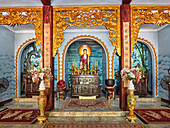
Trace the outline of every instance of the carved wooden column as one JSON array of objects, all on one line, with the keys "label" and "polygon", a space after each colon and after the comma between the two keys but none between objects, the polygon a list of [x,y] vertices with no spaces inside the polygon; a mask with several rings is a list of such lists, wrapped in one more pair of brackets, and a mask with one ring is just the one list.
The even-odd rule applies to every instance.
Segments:
[{"label": "carved wooden column", "polygon": [[[51,68],[51,69],[54,77],[54,59],[52,55],[53,51],[52,49],[53,37],[53,10],[52,6],[48,5],[44,5],[43,8],[43,67]],[[47,105],[46,110],[50,110],[54,109],[54,80],[50,82],[49,82],[47,86],[46,85]]]},{"label": "carved wooden column", "polygon": [[[130,68],[131,66],[131,29],[130,12],[130,4],[123,4],[122,3],[120,12],[121,14],[121,55],[120,59],[121,57],[120,69],[126,68]],[[126,86],[122,80],[120,80],[120,108],[123,110],[128,110],[127,103],[127,95],[128,91],[127,84]]]}]

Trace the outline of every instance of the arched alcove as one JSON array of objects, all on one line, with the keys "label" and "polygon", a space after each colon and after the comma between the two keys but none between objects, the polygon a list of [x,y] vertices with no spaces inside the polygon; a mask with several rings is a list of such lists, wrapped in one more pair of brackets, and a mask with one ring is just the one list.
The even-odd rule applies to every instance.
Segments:
[{"label": "arched alcove", "polygon": [[[144,75],[146,76],[148,80],[147,84],[148,82],[148,94],[149,94],[153,97],[157,96],[156,95],[157,87],[157,77],[156,73],[157,69],[157,61],[156,63],[157,58],[156,53],[154,48],[150,42],[144,39],[140,38],[139,37],[137,44],[136,42],[135,46],[139,45],[137,46],[141,45],[145,51],[142,53],[146,54],[143,56],[145,56],[144,60],[145,58],[145,64],[146,62],[145,68],[146,68],[148,72],[149,73]],[[140,59],[140,61],[138,62],[134,62],[135,59],[134,58],[135,49],[134,48],[134,53],[132,53],[133,63],[132,67],[134,67],[138,64],[136,63],[142,64],[140,57],[140,55],[139,55],[140,53],[137,53],[139,56],[136,56],[139,61]],[[139,49],[138,46],[137,49]]]},{"label": "arched alcove", "polygon": [[[18,97],[21,97],[21,92],[23,88],[22,87],[22,72],[24,72],[24,66],[27,66],[23,64],[26,62],[24,62],[25,56],[28,52],[30,52],[31,49],[33,53],[34,51],[35,53],[35,48],[38,49],[37,52],[38,50],[38,55],[36,56],[40,56],[38,58],[42,57],[41,56],[40,53],[41,51],[39,46],[36,46],[36,42],[35,38],[31,39],[30,39],[23,43],[20,47],[16,53],[16,79],[17,77],[16,86],[17,84],[16,88],[18,95]],[[30,49],[28,48],[32,45],[34,48]],[[37,68],[39,65],[39,60],[37,60],[37,65],[38,63]],[[29,66],[30,68],[30,65]]]},{"label": "arched alcove", "polygon": [[[75,62],[79,68],[80,66],[80,56],[78,50],[81,45],[86,45],[90,46],[92,51],[90,57],[90,69],[95,63],[95,61],[98,62],[99,68],[99,74],[101,74],[101,78],[100,76],[101,81],[102,81],[100,85],[105,85],[104,82],[107,76],[107,64],[106,57],[107,59],[106,53],[104,49],[101,44],[96,41],[92,39],[86,38],[82,39],[80,39],[75,41],[71,43],[67,49],[65,56],[65,80],[68,85],[69,81],[69,74],[71,74],[71,72],[70,70],[73,62]],[[104,89],[104,86],[103,87]]]}]

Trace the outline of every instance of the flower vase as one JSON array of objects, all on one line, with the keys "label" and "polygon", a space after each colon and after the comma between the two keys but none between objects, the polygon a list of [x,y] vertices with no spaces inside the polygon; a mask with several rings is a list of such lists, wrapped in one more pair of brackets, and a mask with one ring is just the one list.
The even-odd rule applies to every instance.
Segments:
[{"label": "flower vase", "polygon": [[134,85],[131,79],[129,82],[128,91],[129,89],[129,95],[127,97],[127,104],[129,109],[129,113],[130,114],[126,115],[127,120],[129,120],[133,123],[134,123],[136,119],[136,115],[134,114],[134,110],[136,103],[136,97],[134,96],[134,92],[135,90]]},{"label": "flower vase", "polygon": [[39,90],[40,92],[38,99],[38,104],[40,112],[40,114],[37,118],[37,119],[41,125],[43,122],[44,120],[45,122],[47,118],[46,118],[45,114],[45,110],[47,103],[47,98],[45,94],[45,85],[43,79],[40,84]]}]

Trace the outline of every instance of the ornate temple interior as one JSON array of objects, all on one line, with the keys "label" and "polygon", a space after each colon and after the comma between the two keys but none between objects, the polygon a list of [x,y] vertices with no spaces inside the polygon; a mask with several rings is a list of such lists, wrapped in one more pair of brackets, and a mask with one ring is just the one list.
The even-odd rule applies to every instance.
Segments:
[{"label": "ornate temple interior", "polygon": [[127,127],[134,128],[166,128],[170,127],[170,44],[170,0],[64,0],[0,0],[0,128],[10,127],[15,128],[35,127],[50,128],[121,128]]}]

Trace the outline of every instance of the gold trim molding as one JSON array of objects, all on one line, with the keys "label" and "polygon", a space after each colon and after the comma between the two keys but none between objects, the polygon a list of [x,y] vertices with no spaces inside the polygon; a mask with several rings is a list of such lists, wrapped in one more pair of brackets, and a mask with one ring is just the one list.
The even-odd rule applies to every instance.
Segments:
[{"label": "gold trim molding", "polygon": [[166,25],[164,24],[170,23],[170,6],[131,6],[131,53],[133,53],[134,47],[134,46],[136,43],[138,38],[138,34],[140,29],[140,26],[143,24],[156,24],[161,26],[162,25]]},{"label": "gold trim molding", "polygon": [[101,26],[103,25],[107,28],[105,29],[109,29],[109,35],[110,35],[109,39],[112,43],[112,45],[116,47],[117,50],[119,55],[121,55],[121,47],[120,28],[120,6],[90,6],[92,7],[86,6],[83,6],[79,7],[54,7],[53,10],[53,57],[54,57],[58,50],[58,47],[60,47],[62,42],[64,41],[63,34],[64,36],[64,32],[63,31],[69,26],[88,27],[97,26],[95,25]]},{"label": "gold trim molding", "polygon": [[[66,44],[62,54],[62,78],[64,81],[64,66],[65,68],[64,64],[65,66],[64,62],[65,64],[64,60],[66,59],[64,59],[66,52],[67,48],[71,45],[70,44],[77,40],[81,38],[89,38],[93,40],[94,39],[96,41],[101,43],[103,48],[105,49],[107,58],[107,74],[108,78],[111,76],[109,72],[109,60],[110,56],[109,58],[109,53],[107,48],[105,44],[103,43],[105,42],[103,42],[98,38],[94,36],[88,35],[79,35],[81,36],[73,37],[73,38],[69,40],[70,41],[66,43],[68,44]],[[61,66],[60,61],[60,56],[58,53],[58,72],[59,70],[58,76],[58,80],[60,80],[60,64]]]},{"label": "gold trim molding", "polygon": [[28,43],[32,42],[36,40],[36,38],[31,38],[33,39],[30,39],[26,41],[24,43],[23,42],[21,46],[20,44],[20,47],[18,49],[16,53],[15,60],[15,81],[16,79],[15,84],[16,89],[15,92],[15,97],[18,97],[18,56],[23,46],[27,44]]},{"label": "gold trim molding", "polygon": [[43,21],[42,23],[43,19],[43,11],[41,7],[27,8],[23,7],[25,8],[0,8],[0,24],[3,25],[11,25],[13,27],[16,25],[26,24],[30,24],[29,23],[34,25],[35,27],[36,43],[37,46],[41,46],[41,54],[42,52],[42,40],[43,38],[42,33]]},{"label": "gold trim molding", "polygon": [[[157,97],[158,93],[158,63],[157,54],[155,49],[151,42],[150,42],[147,40],[143,38],[139,37],[138,36],[138,40],[144,41],[145,42],[150,45],[154,53],[155,61],[155,94]],[[135,45],[137,43],[136,41]]]}]

